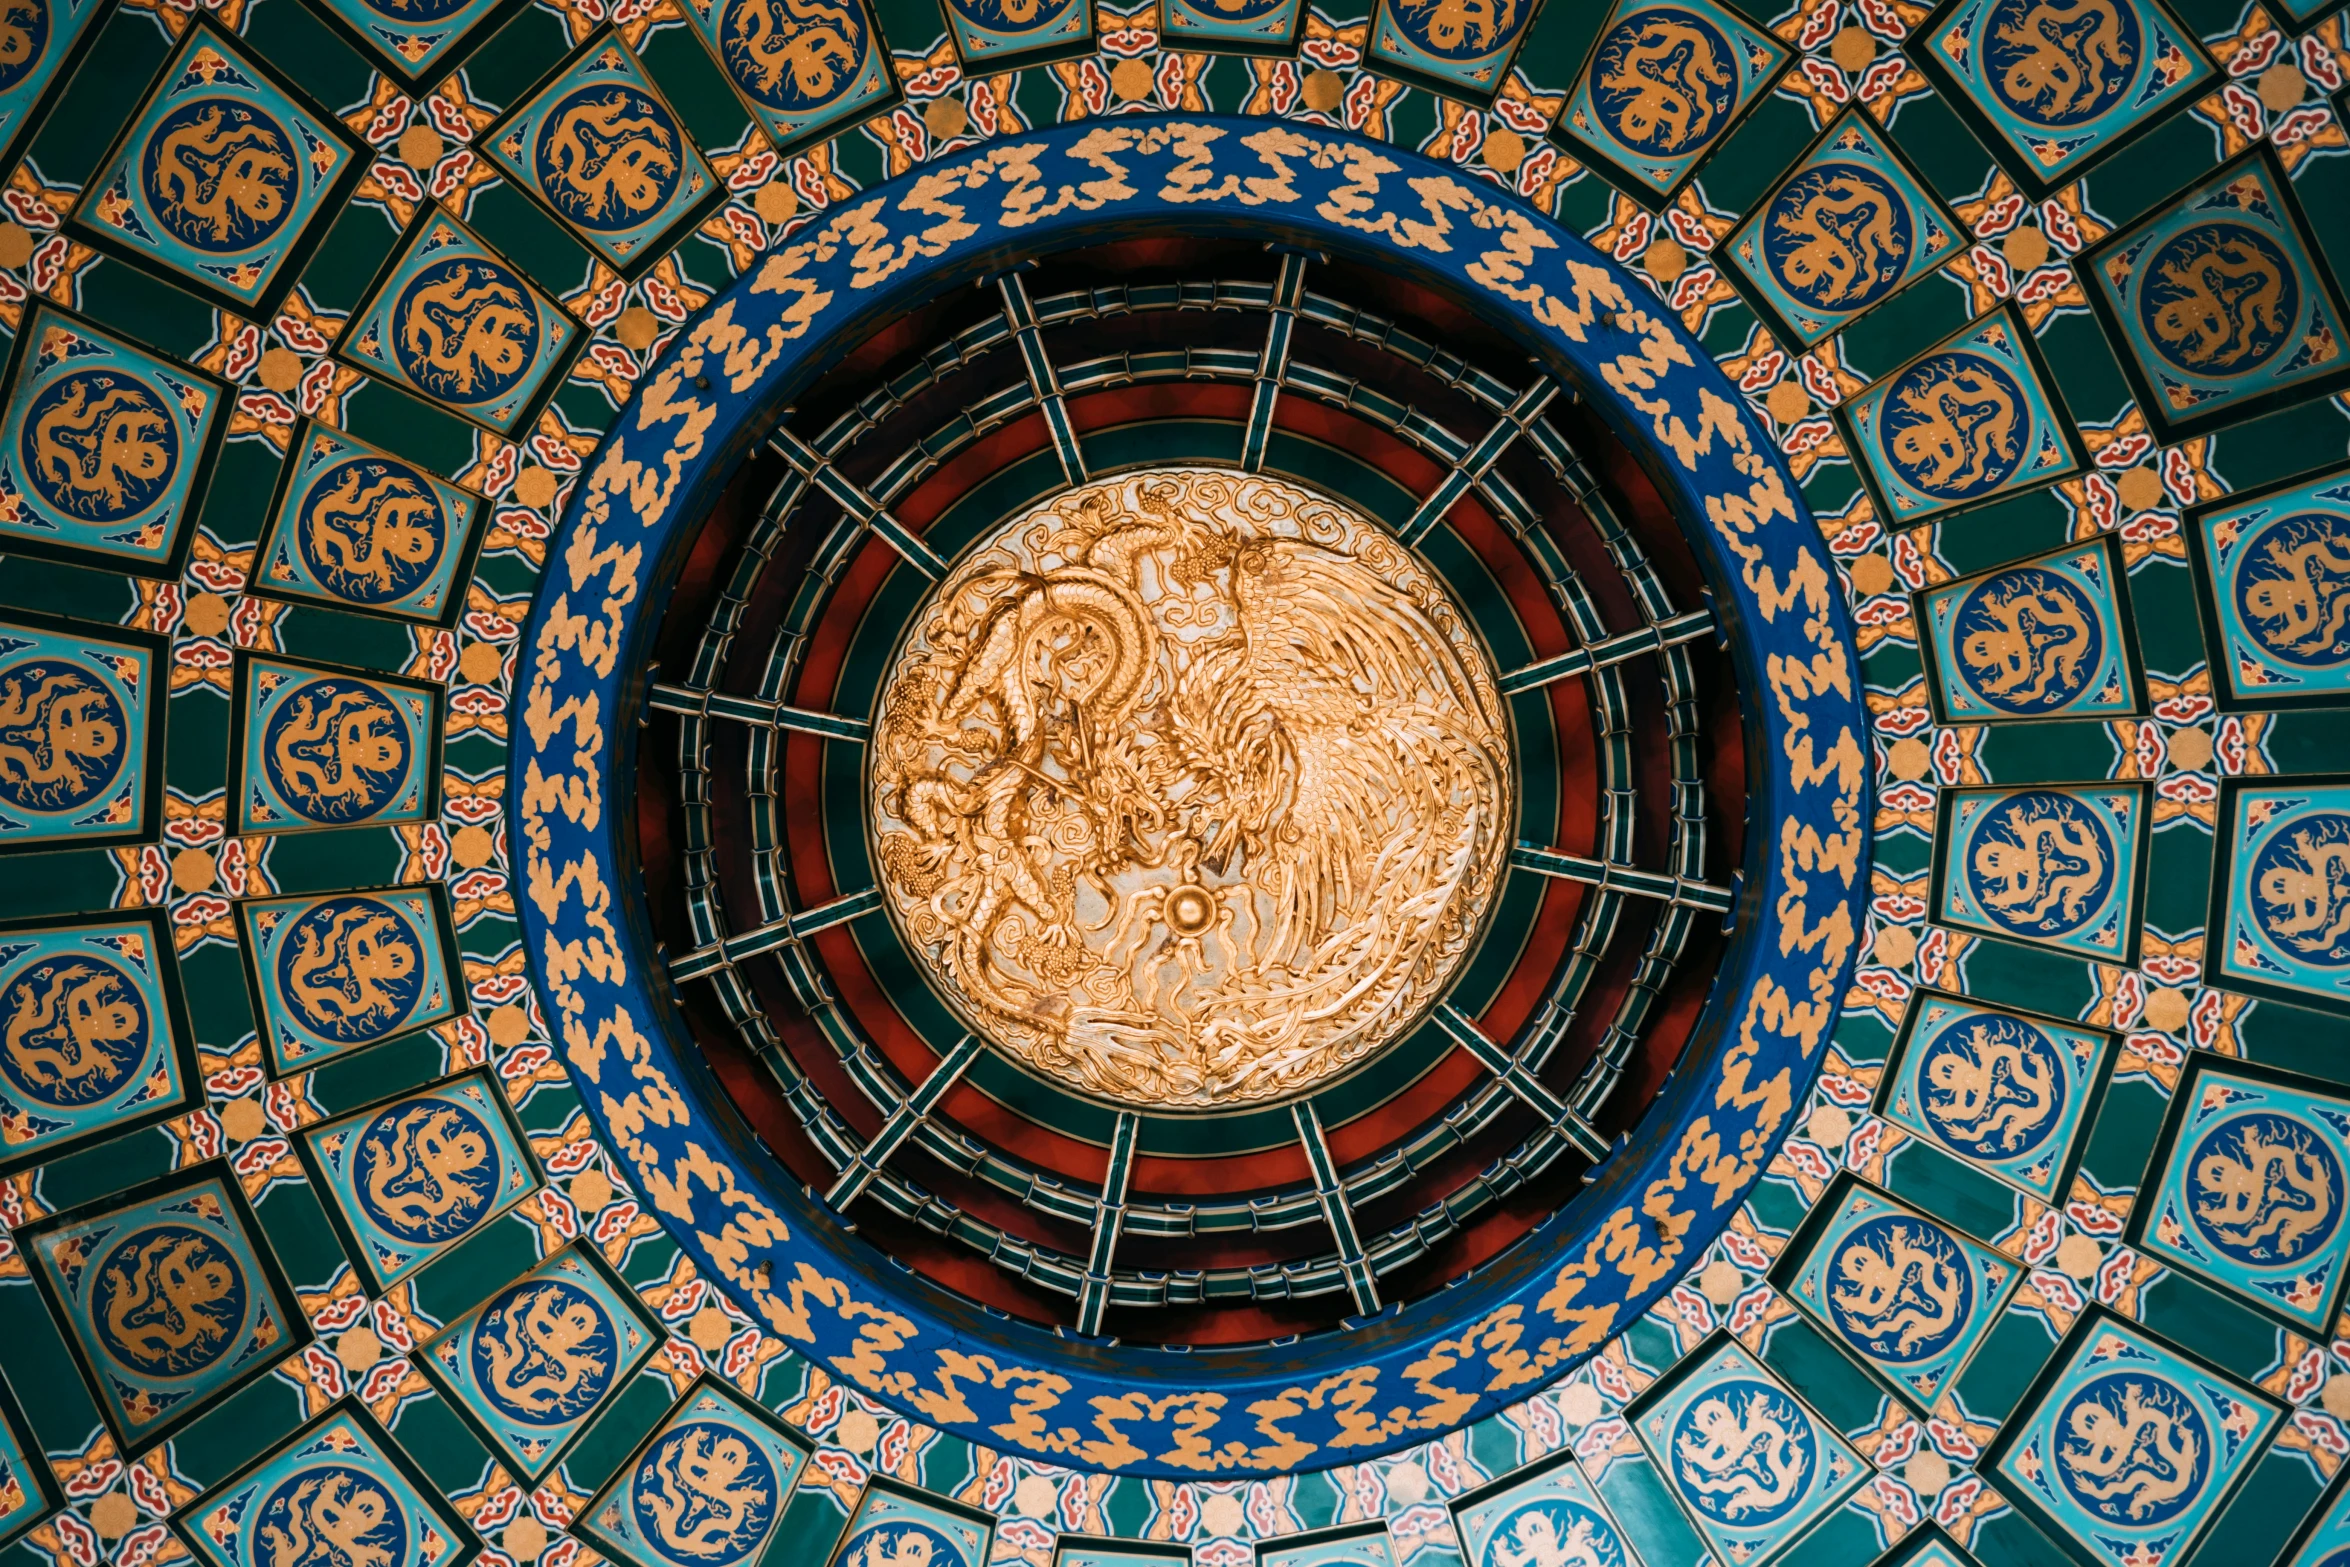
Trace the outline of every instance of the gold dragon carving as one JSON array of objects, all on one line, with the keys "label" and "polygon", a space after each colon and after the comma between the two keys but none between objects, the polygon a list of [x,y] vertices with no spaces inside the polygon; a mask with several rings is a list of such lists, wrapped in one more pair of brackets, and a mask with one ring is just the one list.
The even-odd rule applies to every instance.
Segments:
[{"label": "gold dragon carving", "polygon": [[1080,487],[1011,522],[943,583],[899,652],[871,747],[870,820],[887,903],[912,947],[975,1029],[1031,1068],[1105,1098],[1158,1108],[1206,1108],[1285,1096],[1363,1059],[1417,1020],[1473,945],[1507,855],[1513,794],[1507,725],[1486,655],[1442,589],[1400,546],[1337,504],[1275,479],[1202,469],[1159,469]]}]

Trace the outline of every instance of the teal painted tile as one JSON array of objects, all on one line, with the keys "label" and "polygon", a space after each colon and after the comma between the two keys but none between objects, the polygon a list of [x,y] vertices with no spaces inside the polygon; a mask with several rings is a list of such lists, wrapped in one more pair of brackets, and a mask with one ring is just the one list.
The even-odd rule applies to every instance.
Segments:
[{"label": "teal painted tile", "polygon": [[[1393,1544],[1383,1523],[1357,1526],[1319,1538],[1260,1540],[1256,1546],[1257,1567],[1397,1567]],[[854,1567],[845,1556],[841,1567]]]},{"label": "teal painted tile", "polygon": [[429,820],[437,807],[441,688],[239,653],[231,706],[236,719],[231,780],[232,830],[242,835],[295,832],[365,824],[388,825]]},{"label": "teal painted tile", "polygon": [[70,1333],[107,1422],[127,1449],[140,1452],[272,1366],[309,1339],[241,1192],[217,1165],[63,1215],[36,1228],[31,1243],[43,1285]]},{"label": "teal painted tile", "polygon": [[1633,1424],[1639,1439],[1692,1522],[1717,1553],[1742,1564],[1758,1564],[1783,1552],[1868,1478],[1869,1467],[1848,1444],[1735,1342],[1720,1342],[1687,1363],[1662,1390],[1648,1395]]},{"label": "teal painted tile", "polygon": [[1165,43],[1172,48],[1187,45],[1245,52],[1286,52],[1297,40],[1306,10],[1302,0],[1176,0],[1161,0],[1158,18]]},{"label": "teal painted tile", "polygon": [[0,1382],[0,1545],[12,1540],[59,1505],[59,1497],[51,1474],[11,1389]]},{"label": "teal painted tile", "polygon": [[881,34],[867,0],[822,0],[795,5],[794,0],[684,0],[681,11],[746,106],[784,151],[885,107],[896,98],[896,85]]},{"label": "teal painted tile", "polygon": [[279,1075],[300,1071],[461,1015],[468,1006],[440,883],[408,887],[244,901],[236,909],[248,984],[272,1069]]},{"label": "teal painted tile", "polygon": [[1730,238],[1729,256],[1769,306],[1806,346],[1818,342],[1938,266],[1960,247],[1964,233],[1893,152],[1890,144],[1865,116],[1854,111],[1837,120],[1811,153]]},{"label": "teal painted tile", "polygon": [[160,830],[167,657],[165,639],[115,627],[90,627],[21,610],[0,621],[0,853],[151,841]]},{"label": "teal painted tile", "polygon": [[2280,1417],[2278,1406],[2120,1322],[2095,1317],[2035,1404],[2011,1422],[1994,1454],[1993,1468],[2003,1492],[2092,1560],[2124,1567],[2157,1567],[2185,1553],[2218,1510]]},{"label": "teal painted tile", "polygon": [[2088,1125],[2088,1108],[2112,1056],[2111,1035],[1950,995],[1920,991],[1905,1025],[1903,1038],[1882,1077],[1877,1113],[1938,1149],[2052,1207],[2060,1204]]},{"label": "teal painted tile", "polygon": [[2230,497],[2192,513],[2188,533],[2203,569],[2197,573],[2214,677],[2229,707],[2265,707],[2338,700],[2350,689],[2350,473],[2339,472],[2259,495]]},{"label": "teal painted tile", "polygon": [[506,437],[524,431],[580,333],[567,314],[529,279],[447,215],[431,209],[419,217],[385,274],[337,341],[336,354],[368,375],[380,376]]},{"label": "teal painted tile", "polygon": [[336,187],[357,175],[359,151],[332,119],[310,113],[271,73],[201,22],[191,27],[153,94],[136,114],[75,212],[73,222],[105,244],[136,255],[248,314],[270,309],[324,229]]},{"label": "teal painted tile", "polygon": [[2350,784],[2311,784],[2229,788],[2223,793],[2218,857],[2224,872],[2215,874],[2212,924],[2218,956],[2214,983],[2259,994],[2350,1007]]},{"label": "teal painted tile", "polygon": [[1528,1476],[1514,1476],[1454,1500],[1449,1506],[1466,1567],[1531,1567],[1550,1560],[1581,1567],[1638,1567],[1638,1560],[1624,1540],[1621,1528],[1580,1468],[1562,1461]]},{"label": "teal painted tile", "polygon": [[503,7],[504,0],[323,0],[328,13],[348,32],[364,42],[371,57],[390,67],[397,74],[414,82],[443,67],[480,32],[481,26]]},{"label": "teal painted tile", "polygon": [[1901,527],[1957,507],[1975,505],[2077,472],[2085,465],[2076,440],[2051,395],[2029,333],[2004,306],[1914,359],[1844,405],[1853,445],[1881,501],[1889,526]]},{"label": "teal painted tile", "polygon": [[32,124],[33,110],[92,35],[91,25],[102,8],[98,0],[12,0],[0,14],[0,154],[8,151]]},{"label": "teal painted tile", "polygon": [[1671,194],[1763,94],[1789,53],[1779,42],[1710,0],[1620,0],[1582,71],[1557,130],[1632,175],[1660,198]]},{"label": "teal painted tile", "polygon": [[720,190],[718,181],[664,97],[616,35],[592,46],[484,140],[491,156],[522,188],[532,191],[563,223],[619,270],[632,275],[654,261],[667,240]]},{"label": "teal painted tile", "polygon": [[255,557],[252,591],[264,596],[431,624],[452,625],[461,614],[488,505],[476,494],[445,482],[424,469],[321,424],[309,424],[294,444]]},{"label": "teal painted tile", "polygon": [[960,1509],[909,1488],[878,1479],[867,1488],[832,1559],[833,1567],[889,1567],[899,1559],[932,1567],[983,1567],[989,1558],[994,1522],[985,1515]]},{"label": "teal painted tile", "polygon": [[2300,1548],[2287,1558],[2285,1567],[2350,1567],[2350,1488],[2338,1488],[2330,1505],[2326,1507]]},{"label": "teal painted tile", "polygon": [[2170,440],[2257,411],[2288,390],[2309,397],[2350,375],[2343,352],[2344,311],[2333,281],[2320,267],[2287,182],[2262,145],[2096,247],[2078,267],[2110,333],[2119,343],[2141,408],[2158,434]]},{"label": "teal painted tile", "polygon": [[696,1385],[607,1486],[580,1511],[575,1530],[608,1555],[633,1567],[734,1567],[758,1562],[777,1532],[812,1450],[811,1445],[719,1380],[706,1379]]},{"label": "teal painted tile", "polygon": [[2143,1251],[2323,1337],[2338,1307],[2348,1254],[2338,1243],[2344,1206],[2350,1199],[2350,1100],[2253,1069],[2224,1067],[2198,1057],[2196,1075],[2178,1092],[2175,1120],[2133,1222],[2134,1241]]},{"label": "teal painted tile", "polygon": [[159,910],[0,928],[0,1167],[54,1158],[60,1151],[99,1136],[117,1135],[175,1114],[195,1100],[197,1079],[193,1038],[182,1002],[171,932]]},{"label": "teal painted tile", "polygon": [[31,313],[10,366],[7,412],[0,424],[0,547],[23,554],[145,576],[178,576],[226,422],[229,390],[212,377],[177,365],[45,305]]},{"label": "teal painted tile", "polygon": [[505,1461],[531,1482],[547,1472],[563,1448],[650,1357],[663,1335],[631,1291],[616,1282],[579,1246],[555,1254],[448,1327],[419,1353],[419,1361],[450,1400],[465,1412]]},{"label": "teal painted tile", "polygon": [[543,1185],[539,1172],[496,1084],[485,1073],[475,1073],[306,1130],[304,1140],[307,1160],[374,1295],[382,1293],[495,1220]]},{"label": "teal painted tile", "polygon": [[476,1553],[472,1535],[395,1444],[359,1406],[344,1405],[330,1411],[237,1478],[222,1483],[197,1503],[186,1537],[209,1567],[458,1567]]},{"label": "teal painted tile", "polygon": [[2143,679],[2132,641],[2123,570],[2110,535],[1919,594],[1917,622],[1930,651],[1931,695],[1940,722],[1969,724],[2063,717],[2108,717],[2144,711]]},{"label": "teal painted tile", "polygon": [[1108,1539],[1085,1539],[1064,1535],[1056,1540],[1051,1567],[1191,1567],[1192,1553],[1187,1546],[1152,1544],[1135,1541]]},{"label": "teal painted tile", "polygon": [[1949,1226],[1863,1186],[1847,1189],[1826,1219],[1801,1240],[1783,1289],[1788,1299],[1894,1386],[1921,1412],[1930,1412],[1943,1390],[1959,1376],[2023,1275],[2018,1265]]},{"label": "teal painted tile", "polygon": [[[1498,93],[1515,54],[1539,8],[1532,0],[1492,0],[1487,5],[1463,6],[1452,0],[1377,0],[1371,27],[1371,58],[1375,68],[1426,83],[1451,96],[1471,102],[1486,102]],[[950,11],[959,0],[948,0]]]},{"label": "teal painted tile", "polygon": [[1951,790],[1943,792],[1945,863],[1939,868],[1935,916],[1938,921],[2126,966],[2135,960],[2145,810],[2142,786],[2110,785],[2103,787]]},{"label": "teal painted tile", "polygon": [[1963,0],[1931,33],[1931,45],[1916,52],[1959,96],[1991,134],[1987,139],[2015,154],[2005,161],[2035,196],[2067,183],[2127,136],[2208,89],[2214,70],[2190,32],[2152,0],[2100,0],[2085,8],[2041,0]]},{"label": "teal painted tile", "polygon": [[1084,52],[1094,42],[1096,26],[1092,8],[1081,0],[944,0],[942,10],[961,62],[974,76],[1001,72],[1009,64]]}]

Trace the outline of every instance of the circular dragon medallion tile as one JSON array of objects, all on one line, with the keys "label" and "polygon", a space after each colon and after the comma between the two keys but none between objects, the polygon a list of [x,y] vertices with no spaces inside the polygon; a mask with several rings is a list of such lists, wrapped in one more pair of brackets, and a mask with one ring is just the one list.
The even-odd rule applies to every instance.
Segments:
[{"label": "circular dragon medallion tile", "polygon": [[2328,811],[2309,814],[2266,841],[2253,862],[2251,884],[2255,895],[2247,911],[2278,950],[2318,969],[2339,969],[2350,965],[2350,871],[2350,813]]},{"label": "circular dragon medallion tile", "polygon": [[1726,36],[1701,13],[1670,6],[1644,9],[1624,18],[1604,37],[1595,54],[1591,101],[1604,127],[1622,144],[1648,156],[1674,156],[1694,150],[1719,133],[1736,108],[1738,81],[1736,56]]},{"label": "circular dragon medallion tile", "polygon": [[870,751],[868,817],[886,907],[938,988],[979,1034],[1037,1072],[1110,1101],[1168,1111],[1228,1107],[1296,1094],[1362,1061],[1417,1022],[1468,956],[1502,876],[1515,815],[1510,732],[1487,655],[1444,588],[1391,538],[1340,504],[1280,480],[1208,469],[1159,468],[1085,485],[1009,521],[963,560],[918,614],[890,670]]},{"label": "circular dragon medallion tile", "polygon": [[359,1202],[369,1218],[386,1232],[415,1244],[433,1244],[460,1237],[478,1223],[496,1197],[499,1168],[492,1136],[480,1119],[467,1109],[436,1097],[398,1103],[375,1117],[361,1133],[352,1165]]},{"label": "circular dragon medallion tile", "polygon": [[2145,264],[2146,281],[2138,296],[2141,324],[2152,349],[2181,371],[2207,377],[2233,377],[2259,369],[2287,349],[2301,313],[2301,281],[2291,260],[2272,238],[2249,224],[2216,220],[2187,228],[2167,239]]},{"label": "circular dragon medallion tile", "polygon": [[2339,1161],[2321,1136],[2290,1116],[2258,1110],[2226,1119],[2203,1136],[2188,1158],[2190,1212],[2203,1241],[2239,1263],[2261,1268],[2297,1262],[2328,1244],[2339,1227],[2346,1181]]},{"label": "circular dragon medallion tile", "polygon": [[43,501],[66,516],[99,523],[124,522],[150,509],[168,491],[179,467],[179,436],[161,392],[143,381],[113,370],[85,370],[58,377],[39,392],[25,418],[20,443],[23,475]]},{"label": "circular dragon medallion tile", "polygon": [[381,1482],[361,1467],[324,1462],[305,1467],[279,1484],[261,1504],[257,1537],[262,1544],[257,1567],[357,1567],[363,1563],[401,1561],[407,1558],[409,1530],[404,1510]]},{"label": "circular dragon medallion tile", "polygon": [[2143,31],[2135,8],[2122,0],[2085,0],[2072,8],[2045,0],[1998,0],[1984,29],[1986,81],[2003,106],[2034,125],[2060,128],[2083,124],[2119,105],[2135,77],[2144,46]]},{"label": "circular dragon medallion tile", "polygon": [[446,547],[449,527],[439,500],[421,473],[406,464],[370,455],[342,462],[313,485],[298,516],[294,535],[304,562],[315,577],[335,594],[361,604],[392,603],[413,593],[432,575]]},{"label": "circular dragon medallion tile", "polygon": [[1922,1116],[1941,1141],[1960,1153],[1983,1159],[2009,1159],[2027,1155],[2046,1141],[2059,1122],[2064,1105],[2065,1074],[2054,1043],[2039,1029],[2014,1017],[1984,1017],[1938,1036],[1924,1053],[1920,1075]]},{"label": "circular dragon medallion tile", "polygon": [[97,678],[72,662],[35,657],[0,669],[0,800],[23,810],[56,813],[84,808],[104,793],[123,770],[130,725],[120,698]]},{"label": "circular dragon medallion tile", "polygon": [[2297,666],[2321,668],[2350,658],[2350,522],[2325,512],[2297,512],[2267,523],[2244,544],[2234,589],[2239,614],[2249,635],[2267,655]]},{"label": "circular dragon medallion tile", "polygon": [[470,1363],[475,1381],[490,1406],[504,1417],[528,1425],[557,1425],[580,1419],[597,1404],[614,1381],[620,1357],[617,1332],[603,1307],[586,1291],[560,1279],[538,1279],[511,1287],[485,1307],[471,1346]]},{"label": "circular dragon medallion tile", "polygon": [[323,901],[302,915],[279,949],[277,979],[286,1004],[310,1031],[339,1043],[370,1043],[394,1033],[415,1010],[422,995],[427,962],[415,937],[392,910],[376,898],[353,896]]},{"label": "circular dragon medallion tile", "polygon": [[146,1056],[152,1027],[147,1005],[130,975],[115,963],[86,953],[47,958],[23,970],[0,998],[0,1073],[23,1095],[40,1104],[63,1109],[96,1103],[121,1090]]},{"label": "circular dragon medallion tile", "polygon": [[1878,1360],[1907,1364],[1927,1360],[1947,1352],[1966,1331],[1974,1308],[1974,1277],[1965,1254],[1953,1239],[1935,1226],[1903,1216],[1887,1215],[1866,1221],[1842,1240],[1832,1261],[1829,1303],[1836,1324],[1853,1343]]},{"label": "circular dragon medallion tile", "polygon": [[1790,1515],[1803,1501],[1820,1454],[1809,1422],[1788,1394],[1752,1378],[1720,1382],[1684,1411],[1674,1426],[1672,1448],[1683,1496],[1714,1520],[1743,1528],[1762,1529]]},{"label": "circular dragon medallion tile", "polygon": [[2156,1527],[2185,1512],[2199,1497],[2210,1475],[2212,1451],[2207,1421],[2186,1392],[2162,1376],[2140,1371],[2106,1373],[2081,1387],[2058,1415],[2055,1470],[2078,1505],[2101,1520],[2136,1527]]},{"label": "circular dragon medallion tile", "polygon": [[189,1377],[218,1362],[236,1346],[247,1311],[248,1291],[243,1269],[234,1254],[207,1230],[188,1224],[160,1223],[137,1228],[100,1259],[90,1297],[99,1342],[109,1356],[143,1376],[162,1378]]},{"label": "circular dragon medallion tile", "polygon": [[771,1460],[746,1435],[719,1421],[697,1421],[676,1427],[658,1440],[642,1459],[635,1479],[632,1505],[638,1527],[645,1537],[679,1559],[725,1567],[748,1558],[766,1538],[774,1522],[780,1486]]},{"label": "circular dragon medallion tile", "polygon": [[2104,635],[2096,607],[2081,588],[2056,571],[2027,568],[2002,573],[1977,586],[1962,603],[1952,624],[1960,678],[1980,701],[2000,712],[2027,715],[2057,711],[2083,695],[2103,665]]}]

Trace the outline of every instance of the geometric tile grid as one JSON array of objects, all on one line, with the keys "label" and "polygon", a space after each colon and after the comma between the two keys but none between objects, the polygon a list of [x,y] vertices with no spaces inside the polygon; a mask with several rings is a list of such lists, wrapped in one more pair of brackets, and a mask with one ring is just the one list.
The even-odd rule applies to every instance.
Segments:
[{"label": "geometric tile grid", "polygon": [[2145,811],[2141,787],[1952,790],[1944,795],[1948,825],[1936,918],[1943,924],[2125,963],[2137,947],[2136,908],[2141,887]]},{"label": "geometric tile grid", "polygon": [[237,832],[246,833],[297,832],[360,825],[423,821],[433,814],[439,774],[436,759],[441,688],[255,657],[239,657],[235,667],[235,769],[231,788]]},{"label": "geometric tile grid", "polygon": [[271,1067],[280,1075],[316,1066],[321,1059],[367,1048],[457,1016],[466,1005],[457,985],[445,893],[431,886],[242,902],[236,907],[247,976]]},{"label": "geometric tile grid", "polygon": [[[982,1567],[989,1559],[991,1519],[927,1498],[918,1492],[878,1482],[867,1489],[843,1537],[835,1567],[861,1567],[907,1561],[930,1567]],[[1323,1567],[1324,1563],[1361,1561],[1368,1567],[1388,1567],[1387,1563],[1357,1547],[1353,1557],[1318,1555],[1313,1547],[1306,1547],[1304,1556],[1293,1562],[1277,1557],[1284,1567]]]},{"label": "geometric tile grid", "polygon": [[2350,508],[2350,483],[2338,472],[2256,497],[2234,497],[2198,510],[2189,537],[2202,563],[2203,605],[2215,684],[2233,705],[2266,707],[2337,699],[2350,690]]},{"label": "geometric tile grid", "polygon": [[706,1381],[692,1390],[608,1485],[579,1515],[579,1531],[616,1559],[636,1567],[731,1567],[758,1560],[785,1514],[808,1458],[809,1444],[720,1381]]},{"label": "geometric tile grid", "polygon": [[2144,701],[2128,641],[2132,620],[2121,594],[2125,579],[2109,543],[2099,540],[1934,589],[1919,596],[1918,616],[1926,633],[1935,679],[1929,693],[1949,723],[2124,715],[2143,710]]},{"label": "geometric tile grid", "polygon": [[176,980],[172,940],[162,919],[153,913],[0,926],[0,1160],[10,1167],[104,1135],[117,1134],[179,1112],[195,1094],[194,1044]]},{"label": "geometric tile grid", "polygon": [[252,592],[441,625],[453,624],[465,605],[461,586],[470,578],[485,507],[480,497],[447,484],[419,467],[321,425],[311,425],[295,447],[300,456],[284,465],[282,487],[255,557],[258,566]]},{"label": "geometric tile grid", "polygon": [[222,1486],[185,1534],[210,1567],[267,1567],[294,1554],[335,1553],[336,1559],[392,1567],[457,1567],[471,1557],[462,1524],[362,1409],[340,1409],[329,1413],[240,1478]]},{"label": "geometric tile grid", "polygon": [[155,836],[161,814],[165,647],[162,639],[139,633],[89,627],[20,610],[0,620],[0,853],[141,841]]},{"label": "geometric tile grid", "polygon": [[2054,1203],[2066,1189],[2095,1094],[2112,1054],[2110,1035],[1979,1005],[1962,998],[1920,991],[1882,1078],[1876,1112],[1945,1152],[2042,1202]]}]

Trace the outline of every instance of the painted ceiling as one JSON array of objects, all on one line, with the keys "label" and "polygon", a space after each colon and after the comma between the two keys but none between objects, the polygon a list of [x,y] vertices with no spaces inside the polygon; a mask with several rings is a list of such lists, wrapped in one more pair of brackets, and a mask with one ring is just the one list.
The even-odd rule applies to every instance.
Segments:
[{"label": "painted ceiling", "polygon": [[[1776,13],[1730,0],[1158,0],[0,0],[0,1552],[22,1567],[1644,1567],[2219,1567],[2350,1563],[2350,1339],[2335,1339],[2350,1247],[2350,306],[2349,11],[2303,0],[1829,0]],[[1359,1049],[1227,984],[1234,866],[1264,859],[1347,912],[1325,987],[1393,996]],[[1134,973],[1214,1016],[1177,1068],[1102,1022],[1108,928],[1071,889],[1112,862],[1158,946]],[[1256,637],[1210,756],[1185,701],[1099,663],[1144,628],[1209,670],[1220,613]],[[1210,786],[1280,807],[1168,856],[1169,802]]]}]

